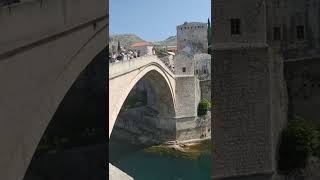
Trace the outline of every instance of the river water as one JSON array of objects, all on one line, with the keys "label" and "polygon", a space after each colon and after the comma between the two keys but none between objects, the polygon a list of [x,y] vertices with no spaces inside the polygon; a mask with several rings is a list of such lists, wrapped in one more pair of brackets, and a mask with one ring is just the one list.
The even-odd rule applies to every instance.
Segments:
[{"label": "river water", "polygon": [[109,144],[109,159],[111,163],[120,169],[125,172],[136,180],[210,180],[211,174],[211,145],[210,141],[205,141],[200,144],[201,149],[200,153],[196,153],[196,155],[182,154],[175,152],[168,152],[164,150],[161,150],[161,148],[151,152],[150,149],[142,146],[133,145],[122,141],[116,140],[112,141]]}]

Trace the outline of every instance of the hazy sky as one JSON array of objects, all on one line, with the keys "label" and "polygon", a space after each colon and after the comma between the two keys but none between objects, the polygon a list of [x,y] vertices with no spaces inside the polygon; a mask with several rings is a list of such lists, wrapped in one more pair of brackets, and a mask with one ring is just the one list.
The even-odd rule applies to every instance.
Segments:
[{"label": "hazy sky", "polygon": [[171,36],[176,35],[176,26],[182,24],[186,21],[207,22],[208,17],[211,17],[211,0],[109,0],[109,19],[110,27],[109,25],[110,34],[135,34],[147,41],[156,41],[163,40]]}]

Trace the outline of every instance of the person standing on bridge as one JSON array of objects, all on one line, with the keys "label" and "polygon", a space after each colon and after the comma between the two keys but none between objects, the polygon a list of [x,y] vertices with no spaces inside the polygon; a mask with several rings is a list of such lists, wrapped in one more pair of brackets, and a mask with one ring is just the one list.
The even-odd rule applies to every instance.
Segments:
[{"label": "person standing on bridge", "polygon": [[137,51],[134,51],[134,58],[137,58]]}]

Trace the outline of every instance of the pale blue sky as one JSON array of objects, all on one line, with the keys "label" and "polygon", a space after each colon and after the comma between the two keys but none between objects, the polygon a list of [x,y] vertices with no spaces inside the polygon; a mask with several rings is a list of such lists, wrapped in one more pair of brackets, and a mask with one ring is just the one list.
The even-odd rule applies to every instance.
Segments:
[{"label": "pale blue sky", "polygon": [[176,26],[182,24],[186,21],[191,22],[207,22],[207,20],[211,15],[211,0],[109,0],[109,24],[110,22],[109,30],[110,34],[135,34],[147,41],[156,41],[163,40],[171,36],[176,35]]}]

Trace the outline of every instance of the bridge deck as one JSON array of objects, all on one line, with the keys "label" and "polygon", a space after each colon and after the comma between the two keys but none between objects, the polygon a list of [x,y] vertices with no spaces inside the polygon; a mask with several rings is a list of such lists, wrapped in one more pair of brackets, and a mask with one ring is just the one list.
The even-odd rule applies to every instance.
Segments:
[{"label": "bridge deck", "polygon": [[150,56],[144,56],[137,58],[129,60],[121,61],[109,64],[109,80],[112,79],[113,79],[119,76],[130,72],[143,67],[148,66],[152,64],[158,66],[162,69],[163,69],[173,78],[174,78],[174,74],[173,73],[157,56],[153,55],[148,55]]}]

